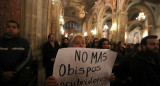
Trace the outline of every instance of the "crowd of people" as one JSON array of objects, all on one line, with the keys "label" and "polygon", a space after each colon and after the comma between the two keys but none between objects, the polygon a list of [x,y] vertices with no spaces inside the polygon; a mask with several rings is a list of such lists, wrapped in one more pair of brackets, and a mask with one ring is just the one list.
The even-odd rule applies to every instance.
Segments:
[{"label": "crowd of people", "polygon": [[[160,46],[158,38],[156,35],[150,35],[143,38],[142,37],[141,43],[134,44],[130,43],[126,44],[122,41],[120,41],[117,43],[113,43],[109,41],[109,40],[105,38],[100,38],[102,39],[95,38],[92,40],[87,36],[83,37],[82,35],[78,34],[72,35],[71,37],[67,38],[63,38],[62,43],[57,42],[55,38],[56,38],[54,34],[49,34],[48,39],[48,40],[43,46],[42,52],[43,58],[43,66],[45,67],[46,77],[46,86],[56,86],[57,80],[56,82],[56,77],[52,76],[54,63],[56,59],[56,55],[59,49],[62,48],[72,47],[81,48],[86,48],[105,49],[109,49],[118,53],[117,54],[116,60],[113,67],[112,74],[111,74],[109,79],[111,83],[111,86],[160,86],[160,49],[159,51]],[[15,21],[11,20],[7,22],[6,27],[6,33],[0,39],[0,86],[32,86],[34,85],[28,82],[33,82],[33,78],[36,74],[35,70],[39,70],[33,68],[33,63],[31,49],[28,41],[20,36],[19,24]]]},{"label": "crowd of people", "polygon": [[[125,44],[124,42],[120,41],[117,43],[118,44],[109,42],[109,40],[105,38],[97,39],[99,38],[93,38],[95,39],[91,42],[88,36],[83,37],[82,35],[72,35],[70,39],[66,38],[68,42],[65,42],[65,45],[68,45],[68,47],[87,48],[107,49],[117,52],[117,57],[113,67],[112,73],[110,77],[111,85],[112,86],[159,86],[160,84],[160,61],[159,52],[160,54],[159,47],[160,47],[159,43],[158,38],[156,35],[152,35],[144,37],[141,42],[142,43],[132,44],[134,43]],[[46,82],[46,86],[56,86],[56,82],[57,82],[55,77],[51,75],[51,76],[47,78]],[[62,43],[64,46],[64,41]]]}]

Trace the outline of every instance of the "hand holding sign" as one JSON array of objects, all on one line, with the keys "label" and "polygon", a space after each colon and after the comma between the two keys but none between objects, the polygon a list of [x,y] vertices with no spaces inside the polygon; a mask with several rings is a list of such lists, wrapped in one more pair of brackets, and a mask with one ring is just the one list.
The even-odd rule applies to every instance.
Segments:
[{"label": "hand holding sign", "polygon": [[58,52],[54,66],[54,75],[56,78],[58,82],[58,86],[109,86],[109,77],[111,74],[113,65],[115,60],[116,54],[115,52],[105,49],[95,49],[77,48],[68,48],[64,49],[60,49]]}]

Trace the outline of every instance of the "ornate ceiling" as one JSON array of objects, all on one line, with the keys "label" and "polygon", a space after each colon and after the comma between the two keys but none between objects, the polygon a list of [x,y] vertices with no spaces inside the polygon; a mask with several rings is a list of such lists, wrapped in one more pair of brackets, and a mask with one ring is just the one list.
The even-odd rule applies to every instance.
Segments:
[{"label": "ornate ceiling", "polygon": [[[89,12],[90,9],[94,6],[95,2],[99,1],[97,0],[60,0],[64,3],[63,4],[65,10],[67,7],[68,12],[70,10],[74,10],[74,12],[72,11],[73,14],[78,12],[79,14],[80,12],[80,16],[83,12],[85,16],[86,11],[87,12]],[[76,15],[77,15],[77,14],[76,13]],[[82,17],[81,16],[81,18],[82,18]]]},{"label": "ornate ceiling", "polygon": [[[90,10],[98,0],[61,0],[65,11],[64,13],[66,13],[63,15],[67,16],[80,18],[84,18],[85,14],[90,11]],[[145,1],[153,3],[160,3],[160,0],[143,0],[141,1]]]},{"label": "ornate ceiling", "polygon": [[94,6],[95,2],[99,1],[97,0],[81,0],[81,4],[85,5],[85,8],[87,12]]}]

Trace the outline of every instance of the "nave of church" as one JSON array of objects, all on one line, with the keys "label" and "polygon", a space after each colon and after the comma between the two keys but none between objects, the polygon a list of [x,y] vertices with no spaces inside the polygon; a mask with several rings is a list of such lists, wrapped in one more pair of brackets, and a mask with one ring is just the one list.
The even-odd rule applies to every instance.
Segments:
[{"label": "nave of church", "polygon": [[75,34],[82,34],[83,36],[87,36],[92,40],[95,38],[107,38],[110,42],[117,43],[118,41],[122,41],[127,44],[130,43],[140,43],[141,39],[146,36],[151,35],[157,35],[160,40],[160,0],[0,0],[0,33],[1,37],[6,30],[5,24],[9,20],[13,20],[17,21],[20,25],[20,30],[21,34],[20,35],[28,40],[32,49],[32,54],[34,60],[38,61],[38,86],[44,86],[45,77],[44,70],[42,64],[42,49],[43,45],[48,39],[48,35],[51,33],[55,34],[57,40],[60,45],[64,37],[69,37]]}]

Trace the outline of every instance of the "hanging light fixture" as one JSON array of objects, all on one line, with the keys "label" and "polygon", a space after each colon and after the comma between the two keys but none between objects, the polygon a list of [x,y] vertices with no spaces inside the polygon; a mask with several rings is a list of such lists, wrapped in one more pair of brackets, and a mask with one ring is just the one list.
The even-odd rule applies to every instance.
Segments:
[{"label": "hanging light fixture", "polygon": [[108,29],[108,25],[106,23],[104,26],[104,29]]},{"label": "hanging light fixture", "polygon": [[92,35],[96,35],[96,29],[92,29],[91,31]]},{"label": "hanging light fixture", "polygon": [[64,21],[63,16],[60,16],[60,24],[63,25],[64,25]]},{"label": "hanging light fixture", "polygon": [[137,18],[136,19],[140,21],[141,21],[145,20],[146,16],[144,13],[145,12],[140,12]]},{"label": "hanging light fixture", "polygon": [[61,28],[62,35],[64,35],[64,31],[65,32],[63,28],[63,25]]},{"label": "hanging light fixture", "polygon": [[84,32],[84,36],[87,36],[87,32]]},{"label": "hanging light fixture", "polygon": [[54,5],[54,1],[56,0],[52,0],[52,4]]}]

